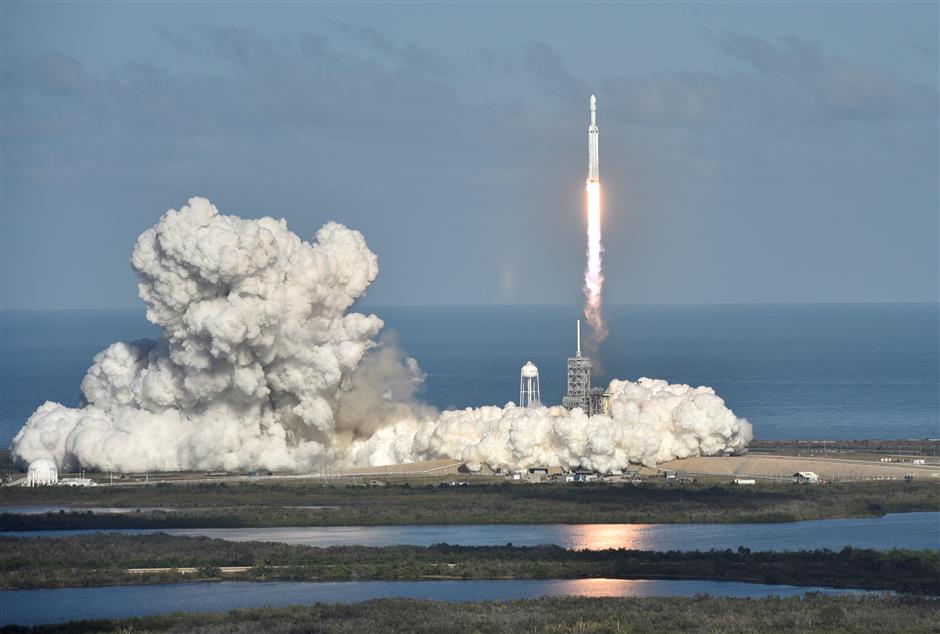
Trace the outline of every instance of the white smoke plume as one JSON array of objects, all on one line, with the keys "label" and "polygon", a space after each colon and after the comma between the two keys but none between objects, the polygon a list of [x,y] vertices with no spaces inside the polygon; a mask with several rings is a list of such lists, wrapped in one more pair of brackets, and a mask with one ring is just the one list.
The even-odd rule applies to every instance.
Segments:
[{"label": "white smoke plume", "polygon": [[669,384],[665,381],[643,378],[637,382],[614,380],[610,383],[611,402],[610,415],[586,416],[580,408],[570,412],[561,407],[520,408],[510,403],[502,408],[493,406],[445,412],[437,419],[420,422],[408,420],[380,430],[370,438],[354,444],[352,453],[393,463],[415,459],[424,460],[444,455],[465,461],[471,466],[483,464],[504,469],[544,466],[582,467],[606,473],[620,470],[631,464],[652,465],[677,458],[741,452],[752,438],[751,425],[745,420],[737,418],[711,388]]},{"label": "white smoke plume", "polygon": [[579,466],[610,472],[632,463],[653,464],[676,457],[739,451],[751,440],[751,424],[737,418],[709,388],[690,388],[647,379],[611,382],[611,415],[590,417],[558,408],[521,409],[511,405],[440,413],[414,398],[424,376],[414,359],[407,358],[387,339],[375,341],[384,323],[376,316],[347,311],[375,279],[379,266],[361,234],[336,223],[325,224],[309,244],[290,232],[282,219],[245,220],[221,214],[207,199],[194,198],[179,211],[171,210],[138,239],[131,261],[150,320],[162,328],[161,339],[115,343],[96,356],[81,385],[84,401],[77,409],[46,401],[13,439],[12,454],[21,463],[50,457],[62,468],[144,471],[262,468],[305,472],[323,466],[375,465],[445,457],[496,467]]}]

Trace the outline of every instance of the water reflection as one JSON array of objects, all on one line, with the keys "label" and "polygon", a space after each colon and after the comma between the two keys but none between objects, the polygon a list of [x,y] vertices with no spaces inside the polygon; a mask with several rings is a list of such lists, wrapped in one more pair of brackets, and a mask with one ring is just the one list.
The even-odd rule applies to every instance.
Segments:
[{"label": "water reflection", "polygon": [[593,550],[614,549],[618,548],[640,550],[646,550],[653,549],[654,545],[650,532],[654,525],[640,524],[590,524],[588,525],[574,525],[566,527],[566,538],[570,548]]},{"label": "water reflection", "polygon": [[619,548],[645,550],[658,549],[662,541],[655,533],[664,526],[641,524],[586,524],[582,525],[471,525],[447,526],[324,527],[309,528],[285,527],[262,529],[171,529],[164,532],[178,535],[219,537],[234,541],[266,540],[284,543],[320,546],[351,545],[381,546],[406,544],[426,546],[441,543],[460,545],[499,546],[509,544],[516,546],[533,546],[545,544],[557,544],[567,548],[597,550]]},{"label": "water reflection", "polygon": [[591,597],[621,597],[625,596],[636,597],[658,596],[663,589],[657,586],[656,581],[594,578],[590,579],[564,580],[560,585],[558,594]]},{"label": "water reflection", "polygon": [[[516,546],[557,545],[567,548],[583,549],[700,550],[749,548],[753,550],[800,550],[825,548],[839,550],[846,546],[884,550],[895,548],[920,549],[940,549],[940,513],[933,512],[891,514],[878,518],[819,520],[789,523],[743,524],[671,524],[493,525],[314,527],[152,529],[120,529],[121,533],[144,533],[163,532],[176,535],[201,536],[237,541],[268,541],[316,546],[355,545],[371,546],[402,545],[426,546],[443,543],[470,546],[496,546],[510,543]],[[0,531],[0,535],[49,537],[109,531],[90,529],[75,531]]]}]

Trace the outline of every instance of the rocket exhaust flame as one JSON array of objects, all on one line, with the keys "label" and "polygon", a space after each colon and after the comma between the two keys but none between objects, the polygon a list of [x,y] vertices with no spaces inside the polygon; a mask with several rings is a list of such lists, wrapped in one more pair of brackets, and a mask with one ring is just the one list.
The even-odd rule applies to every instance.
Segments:
[{"label": "rocket exhaust flame", "polygon": [[602,268],[602,256],[603,252],[601,222],[601,191],[599,177],[598,131],[596,123],[596,98],[593,94],[590,99],[591,122],[588,130],[589,148],[589,166],[586,184],[587,224],[587,266],[585,272],[584,290],[586,302],[584,310],[584,314],[593,332],[592,347],[596,346],[607,337],[608,332],[602,316],[602,296],[604,277]]},{"label": "rocket exhaust flame", "polygon": [[588,223],[587,236],[588,240],[587,253],[587,266],[585,272],[584,291],[586,300],[584,314],[593,331],[593,341],[595,345],[605,339],[608,333],[601,314],[602,304],[602,295],[604,279],[602,268],[603,245],[601,239],[601,206],[600,183],[596,181],[587,181],[587,211]]}]

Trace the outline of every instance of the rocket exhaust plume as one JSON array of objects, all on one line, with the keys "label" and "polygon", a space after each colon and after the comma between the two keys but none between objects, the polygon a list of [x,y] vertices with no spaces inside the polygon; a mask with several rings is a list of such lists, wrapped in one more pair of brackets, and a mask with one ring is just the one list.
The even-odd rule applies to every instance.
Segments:
[{"label": "rocket exhaust plume", "polygon": [[599,178],[598,133],[596,122],[597,101],[593,94],[590,99],[590,125],[588,131],[589,148],[588,157],[589,168],[586,183],[587,225],[587,264],[585,272],[584,291],[586,300],[584,314],[593,332],[591,347],[594,348],[607,337],[608,332],[602,316],[602,295],[604,278],[602,267],[602,256],[603,252],[601,222],[601,190]]},{"label": "rocket exhaust plume", "polygon": [[415,398],[425,373],[388,338],[377,339],[383,323],[379,317],[350,311],[378,274],[378,262],[362,234],[334,222],[327,223],[307,242],[289,230],[286,221],[271,218],[247,219],[223,214],[205,198],[194,198],[179,210],[171,210],[139,237],[131,259],[149,320],[162,328],[158,339],[114,343],[96,356],[81,385],[82,405],[74,409],[49,401],[39,407],[12,441],[12,458],[22,464],[49,457],[61,468],[84,468],[124,472],[264,469],[309,472],[325,466],[383,465],[446,457],[505,469],[544,465],[614,472],[632,463],[652,465],[675,458],[743,451],[752,437],[751,424],[735,416],[711,388],[671,385],[662,380],[610,381],[610,413],[590,417],[579,408],[491,406],[441,412]]}]

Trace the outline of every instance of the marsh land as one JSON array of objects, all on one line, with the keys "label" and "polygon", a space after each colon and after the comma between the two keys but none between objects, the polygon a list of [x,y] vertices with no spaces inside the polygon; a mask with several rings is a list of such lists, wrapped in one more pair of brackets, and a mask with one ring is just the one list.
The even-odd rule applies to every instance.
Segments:
[{"label": "marsh land", "polygon": [[877,633],[902,630],[913,634],[935,632],[940,610],[936,600],[901,596],[829,596],[810,594],[803,597],[753,599],[700,597],[687,598],[587,598],[575,597],[465,603],[402,599],[383,599],[354,604],[316,604],[308,606],[238,610],[214,614],[176,614],[116,620],[77,621],[62,625],[0,628],[1,632],[71,632],[77,634],[87,632],[175,633],[179,632],[234,633],[263,631],[273,633],[312,631],[333,634],[408,632],[419,634],[487,632],[494,634],[522,632],[627,632],[657,634],[664,632],[772,632],[783,634],[792,632]]},{"label": "marsh land", "polygon": [[0,587],[8,589],[166,583],[207,579],[338,581],[343,580],[492,579],[561,579],[584,578],[655,579],[688,579],[869,589],[940,595],[940,550],[880,551],[847,548],[840,551],[752,552],[747,549],[717,551],[665,552],[630,550],[568,550],[554,546],[522,547],[477,547],[438,545],[429,547],[397,546],[385,547],[339,546],[324,548],[263,542],[236,542],[200,537],[183,537],[160,534],[139,535],[97,534],[47,539],[0,537]]},{"label": "marsh land", "polygon": [[[740,523],[785,522],[814,519],[880,516],[890,512],[940,511],[940,483],[925,481],[879,481],[822,485],[760,484],[746,486],[709,482],[677,483],[659,480],[628,483],[541,484],[475,483],[465,487],[443,487],[419,481],[375,487],[354,483],[325,484],[317,482],[262,479],[256,482],[215,482],[134,486],[62,487],[35,488],[7,487],[3,491],[5,505],[57,504],[75,508],[75,512],[0,516],[2,530],[32,530],[100,528],[159,528],[400,525],[411,524]],[[134,514],[99,514],[81,509],[90,506],[135,508]],[[174,510],[152,510],[147,507],[160,507]]]}]

